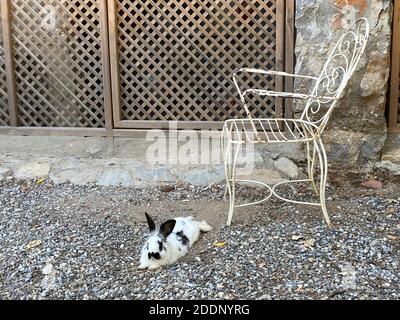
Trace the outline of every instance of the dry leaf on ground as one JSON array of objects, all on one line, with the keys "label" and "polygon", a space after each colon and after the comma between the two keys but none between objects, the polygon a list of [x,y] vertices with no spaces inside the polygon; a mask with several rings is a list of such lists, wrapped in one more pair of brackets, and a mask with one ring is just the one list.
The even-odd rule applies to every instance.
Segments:
[{"label": "dry leaf on ground", "polygon": [[41,240],[35,240],[31,241],[30,243],[28,243],[26,247],[28,250],[39,246],[43,243],[42,242]]},{"label": "dry leaf on ground", "polygon": [[312,248],[315,244],[316,240],[314,239],[311,239],[304,241],[303,245],[308,248]]},{"label": "dry leaf on ground", "polygon": [[304,236],[301,236],[296,235],[292,236],[292,238],[293,241],[298,241],[304,239]]},{"label": "dry leaf on ground", "polygon": [[227,244],[227,242],[217,242],[219,243],[215,243],[214,246],[217,247],[221,248],[226,246]]},{"label": "dry leaf on ground", "polygon": [[46,180],[46,178],[41,178],[43,179],[39,179],[37,182],[38,185],[39,183],[39,185],[44,183]]}]

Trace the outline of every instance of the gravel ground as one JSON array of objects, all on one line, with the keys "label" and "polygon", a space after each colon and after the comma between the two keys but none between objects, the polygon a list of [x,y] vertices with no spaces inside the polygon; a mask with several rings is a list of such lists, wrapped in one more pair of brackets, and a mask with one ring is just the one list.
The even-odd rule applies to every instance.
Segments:
[{"label": "gravel ground", "polygon": [[[238,210],[231,228],[224,227],[227,204],[223,200],[222,186],[213,186],[205,190],[182,185],[169,188],[139,190],[131,188],[61,185],[57,186],[45,181],[19,181],[9,178],[0,184],[0,298],[5,299],[324,299],[400,299],[400,198],[399,181],[379,171],[376,176],[385,183],[383,190],[368,190],[360,187],[360,183],[369,177],[356,174],[344,175],[333,173],[328,190],[328,206],[334,225],[331,229],[326,228],[318,208],[293,205],[274,200],[260,206]],[[176,264],[155,272],[137,270],[139,254],[147,228],[143,212],[150,212],[158,221],[175,216],[192,215],[199,219],[205,219],[215,228],[212,232],[203,235],[188,254]],[[239,195],[254,198],[260,197],[260,190],[242,188]],[[303,190],[296,196],[304,198],[307,190]]]}]

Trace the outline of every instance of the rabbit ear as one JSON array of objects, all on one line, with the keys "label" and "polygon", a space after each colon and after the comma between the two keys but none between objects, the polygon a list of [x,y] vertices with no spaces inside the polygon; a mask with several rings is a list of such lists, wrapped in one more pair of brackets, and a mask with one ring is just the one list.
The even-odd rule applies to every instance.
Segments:
[{"label": "rabbit ear", "polygon": [[155,228],[155,224],[153,220],[149,215],[147,212],[145,214],[147,221],[150,231],[151,232],[155,231],[156,227]]},{"label": "rabbit ear", "polygon": [[164,222],[160,227],[160,234],[165,238],[169,236],[172,232],[175,226],[176,222],[176,220],[171,220]]}]

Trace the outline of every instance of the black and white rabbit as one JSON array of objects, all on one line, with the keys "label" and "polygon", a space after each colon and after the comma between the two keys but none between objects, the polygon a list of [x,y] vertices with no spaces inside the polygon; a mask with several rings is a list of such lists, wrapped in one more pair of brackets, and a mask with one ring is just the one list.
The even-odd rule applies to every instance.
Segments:
[{"label": "black and white rabbit", "polygon": [[154,270],[174,263],[179,259],[187,254],[188,251],[199,238],[201,232],[209,232],[213,228],[204,221],[200,222],[194,221],[192,217],[181,218],[177,218],[163,222],[157,231],[153,219],[146,213],[145,213],[148,225],[150,230],[150,234],[142,249],[139,269],[145,269]]}]

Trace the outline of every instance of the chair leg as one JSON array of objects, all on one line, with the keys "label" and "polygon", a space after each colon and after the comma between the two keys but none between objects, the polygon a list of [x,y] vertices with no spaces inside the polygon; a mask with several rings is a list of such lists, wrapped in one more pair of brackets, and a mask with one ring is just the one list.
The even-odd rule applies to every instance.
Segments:
[{"label": "chair leg", "polygon": [[314,149],[315,147],[318,154],[320,162],[321,177],[320,186],[320,200],[321,206],[324,216],[324,218],[328,226],[331,226],[330,218],[329,217],[326,206],[326,187],[328,171],[328,165],[326,153],[324,146],[320,138],[314,143]]},{"label": "chair leg", "polygon": [[313,147],[312,156],[312,158],[310,154],[310,142],[307,142],[307,149],[308,169],[308,173],[309,179],[311,182],[312,189],[315,195],[319,195],[318,190],[315,183],[314,171],[315,167],[316,155],[316,149],[317,148]]},{"label": "chair leg", "polygon": [[227,226],[231,226],[235,207],[235,194],[236,188],[235,184],[236,174],[236,168],[237,160],[239,155],[240,147],[242,146],[233,144],[232,145],[233,147],[231,151],[231,144],[228,145],[225,169],[228,194],[229,194],[229,210],[227,222]]},{"label": "chair leg", "polygon": [[225,128],[224,126],[220,141],[220,154],[223,161],[224,165],[226,180],[226,186],[224,194],[225,201],[228,195],[228,187],[229,183],[228,178],[227,160],[228,156],[228,150],[229,149],[230,145],[228,143],[228,149],[226,150],[225,149]]},{"label": "chair leg", "polygon": [[226,185],[224,197],[226,199],[227,196],[231,194],[231,184],[230,186],[231,178],[231,144],[229,143],[226,150],[223,152],[225,152],[224,159],[224,167],[225,171]]},{"label": "chair leg", "polygon": [[232,219],[231,214],[231,209],[232,189],[232,144],[228,142],[227,148],[225,152],[225,157],[224,161],[225,169],[226,184],[225,197],[225,199],[228,194],[229,196],[229,209],[227,225],[230,226],[231,224]]}]

